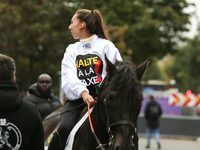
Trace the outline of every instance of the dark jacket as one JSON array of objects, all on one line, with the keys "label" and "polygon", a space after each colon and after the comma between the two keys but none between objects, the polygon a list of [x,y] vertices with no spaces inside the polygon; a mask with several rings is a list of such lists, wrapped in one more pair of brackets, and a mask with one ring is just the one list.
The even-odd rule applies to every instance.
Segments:
[{"label": "dark jacket", "polygon": [[43,135],[44,137],[43,131],[43,127],[41,119],[36,107],[30,103],[24,102],[22,100],[19,96],[19,91],[17,85],[12,83],[9,81],[0,81],[0,149],[3,150],[14,150],[12,149],[21,150],[44,150],[44,144]]},{"label": "dark jacket", "polygon": [[31,85],[28,89],[28,92],[31,94],[25,97],[24,96],[24,100],[32,103],[35,104],[41,116],[42,120],[43,120],[52,112],[60,107],[61,105],[59,101],[56,96],[53,95],[52,92],[47,96],[48,95],[43,95],[38,89],[36,84]]},{"label": "dark jacket", "polygon": [[[159,120],[162,114],[162,109],[159,103],[154,100],[152,100],[147,103],[144,113],[145,113],[146,124],[147,126],[148,127],[152,129],[158,128],[159,126]],[[154,108],[156,107],[157,108],[157,112],[156,115],[152,116],[152,112],[153,113],[151,108],[153,107]]]}]

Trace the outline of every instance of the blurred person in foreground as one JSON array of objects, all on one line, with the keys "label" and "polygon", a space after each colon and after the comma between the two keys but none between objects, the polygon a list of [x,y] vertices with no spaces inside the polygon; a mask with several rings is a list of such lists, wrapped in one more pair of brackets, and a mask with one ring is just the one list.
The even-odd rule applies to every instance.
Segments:
[{"label": "blurred person in foreground", "polygon": [[150,142],[152,134],[154,135],[157,145],[158,149],[162,148],[161,147],[160,141],[159,124],[160,118],[162,114],[162,109],[159,103],[155,100],[154,96],[150,95],[149,97],[149,101],[146,106],[144,113],[145,113],[146,127],[146,133],[147,143],[146,147],[147,149],[150,148]]},{"label": "blurred person in foreground", "polygon": [[43,120],[51,113],[57,109],[61,107],[60,101],[58,99],[53,93],[52,90],[52,79],[50,75],[45,73],[44,73],[40,75],[39,74],[37,82],[31,85],[28,89],[28,95],[24,97],[24,100],[32,103],[35,104],[41,116],[42,120]]},{"label": "blurred person in foreground", "polygon": [[16,69],[14,60],[10,57],[6,55],[0,54],[0,149],[3,150],[44,150],[43,127],[41,119],[37,109],[34,105],[24,101],[20,98],[19,93],[19,89],[17,85],[15,75]]}]

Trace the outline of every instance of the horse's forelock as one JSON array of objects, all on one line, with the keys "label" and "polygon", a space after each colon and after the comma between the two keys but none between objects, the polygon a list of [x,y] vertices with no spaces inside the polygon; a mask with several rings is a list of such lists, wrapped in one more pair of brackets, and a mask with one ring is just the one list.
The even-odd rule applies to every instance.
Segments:
[{"label": "horse's forelock", "polygon": [[117,89],[121,91],[123,89],[127,90],[126,91],[133,88],[138,84],[139,84],[139,81],[137,80],[136,71],[135,72],[136,67],[130,62],[126,61],[121,61],[123,62],[119,62],[116,67],[117,69],[117,71],[116,71],[110,84],[112,84],[112,87],[116,87],[115,88],[116,91]]}]

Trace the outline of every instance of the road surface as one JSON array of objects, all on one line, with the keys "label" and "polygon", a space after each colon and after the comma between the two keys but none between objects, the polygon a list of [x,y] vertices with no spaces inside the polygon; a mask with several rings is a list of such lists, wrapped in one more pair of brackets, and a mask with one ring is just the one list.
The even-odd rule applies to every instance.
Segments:
[{"label": "road surface", "polygon": [[[200,139],[199,141],[195,140],[181,139],[173,139],[161,138],[161,150],[200,150]],[[157,146],[154,139],[151,139],[151,145],[150,149],[146,149],[145,147],[146,145],[146,140],[143,136],[141,139],[140,137],[139,144],[139,150],[158,150],[157,147]],[[45,150],[47,149],[46,147]]]},{"label": "road surface", "polygon": [[[200,150],[200,141],[194,140],[178,139],[162,139],[161,137],[161,150]],[[139,143],[139,150],[158,150],[157,147],[156,143],[154,139],[151,139],[151,145],[150,149],[147,149],[145,148],[146,144],[146,139],[144,138],[140,138]]]}]

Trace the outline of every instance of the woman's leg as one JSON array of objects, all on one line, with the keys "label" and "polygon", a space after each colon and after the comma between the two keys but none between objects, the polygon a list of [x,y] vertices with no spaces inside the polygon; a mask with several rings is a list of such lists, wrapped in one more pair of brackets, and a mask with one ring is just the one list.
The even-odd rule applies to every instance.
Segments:
[{"label": "woman's leg", "polygon": [[52,139],[49,145],[48,150],[64,150],[66,141],[68,137],[68,136],[73,128],[77,122],[77,121],[79,118],[80,114],[82,111],[84,107],[83,102],[80,98],[79,100],[75,101],[70,101],[66,102],[66,103],[63,108],[61,117],[61,121],[59,126],[57,130],[53,135]]}]

